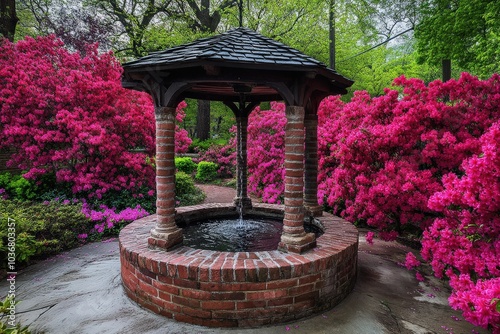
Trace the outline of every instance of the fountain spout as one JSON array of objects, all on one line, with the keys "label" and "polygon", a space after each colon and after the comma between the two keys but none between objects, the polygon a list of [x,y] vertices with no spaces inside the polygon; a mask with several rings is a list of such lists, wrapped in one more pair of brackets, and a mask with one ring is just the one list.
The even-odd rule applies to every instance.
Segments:
[{"label": "fountain spout", "polygon": [[240,91],[240,102],[238,107],[233,103],[226,103],[233,111],[236,117],[237,129],[237,197],[233,200],[241,220],[243,219],[244,211],[252,208],[252,203],[247,194],[247,138],[248,116],[249,114],[258,103],[252,103],[246,104],[245,99],[245,93]]}]

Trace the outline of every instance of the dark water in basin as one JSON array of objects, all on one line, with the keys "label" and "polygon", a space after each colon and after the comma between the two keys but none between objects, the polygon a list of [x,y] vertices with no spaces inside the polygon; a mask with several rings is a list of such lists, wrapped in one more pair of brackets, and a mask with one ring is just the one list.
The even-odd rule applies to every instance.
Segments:
[{"label": "dark water in basin", "polygon": [[280,239],[283,225],[281,221],[263,218],[246,218],[242,221],[235,219],[216,219],[208,220],[188,226],[183,228],[184,241],[184,245],[193,248],[220,251],[236,252],[251,251],[265,251],[276,250]]},{"label": "dark water in basin", "polygon": [[[282,220],[258,217],[256,218],[245,218],[243,221],[237,218],[233,219],[212,219],[192,224],[183,228],[184,245],[192,248],[219,251],[237,252],[254,251],[269,251],[276,250],[281,236],[283,225]],[[305,224],[305,232],[314,232],[318,238],[323,232],[318,228],[314,226]]]}]

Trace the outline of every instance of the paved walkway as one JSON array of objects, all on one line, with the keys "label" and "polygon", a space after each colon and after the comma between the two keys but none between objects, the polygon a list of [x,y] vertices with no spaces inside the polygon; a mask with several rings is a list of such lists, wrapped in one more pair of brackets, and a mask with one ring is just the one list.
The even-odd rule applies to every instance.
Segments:
[{"label": "paved walkway", "polygon": [[[364,240],[365,231],[361,231],[359,253],[359,275],[354,291],[340,304],[331,310],[301,321],[256,329],[214,329],[184,324],[155,314],[140,307],[125,296],[121,283],[118,244],[116,239],[90,244],[56,256],[22,270],[16,280],[16,297],[22,302],[17,305],[17,317],[35,332],[42,331],[48,334],[83,333],[123,333],[180,334],[213,333],[243,334],[308,333],[328,334],[413,333],[475,333],[488,333],[482,329],[476,328],[463,320],[458,312],[453,311],[447,304],[448,288],[441,282],[429,276],[427,282],[419,284],[412,274],[400,265],[409,249],[395,242],[387,243],[376,240],[374,245],[367,245]],[[223,193],[230,194],[230,190],[212,186],[208,201],[214,197],[221,198]],[[0,296],[7,295],[8,285],[5,280],[0,283]]]},{"label": "paved walkway", "polygon": [[204,191],[207,196],[203,203],[232,203],[236,195],[236,189],[228,187],[224,187],[207,184],[197,184],[195,185]]}]

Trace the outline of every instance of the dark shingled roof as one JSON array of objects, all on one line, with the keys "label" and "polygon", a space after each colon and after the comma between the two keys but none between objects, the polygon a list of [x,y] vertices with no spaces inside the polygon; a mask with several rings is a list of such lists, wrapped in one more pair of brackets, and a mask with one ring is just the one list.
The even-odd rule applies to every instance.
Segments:
[{"label": "dark shingled roof", "polygon": [[180,99],[191,98],[232,102],[240,101],[243,92],[247,102],[259,102],[283,99],[293,105],[305,105],[311,97],[316,101],[330,94],[346,94],[346,88],[354,83],[315,59],[281,43],[275,41],[247,28],[237,28],[216,36],[200,39],[191,43],[152,53],[139,59],[123,64],[124,72],[121,85],[128,88],[148,91],[154,98],[157,105],[175,104]]},{"label": "dark shingled roof", "polygon": [[292,67],[295,71],[299,70],[306,71],[313,69],[319,69],[332,75],[338,80],[342,78],[349,87],[352,83],[350,80],[341,76],[335,71],[329,68],[323,63],[292,48],[274,40],[263,36],[249,28],[237,28],[216,36],[200,39],[191,43],[152,53],[137,60],[124,63],[123,67],[130,70],[152,66],[159,66],[163,69],[184,67],[202,60],[212,62],[236,63],[240,65],[273,65],[277,67]]},{"label": "dark shingled roof", "polygon": [[162,51],[152,53],[135,61],[131,61],[123,66],[128,67],[134,67],[154,64],[157,65],[173,63],[177,64],[202,59],[207,60],[259,64],[301,65],[302,66],[324,66],[322,63],[298,51],[283,44],[263,36],[247,28],[238,28],[216,36],[200,39],[194,42]]}]

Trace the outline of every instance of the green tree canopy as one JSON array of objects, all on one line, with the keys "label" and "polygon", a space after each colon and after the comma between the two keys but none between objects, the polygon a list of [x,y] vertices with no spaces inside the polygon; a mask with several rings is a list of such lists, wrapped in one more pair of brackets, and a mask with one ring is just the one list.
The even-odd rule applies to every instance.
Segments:
[{"label": "green tree canopy", "polygon": [[457,0],[453,1],[443,0],[428,0],[422,6],[423,20],[417,25],[415,34],[419,63],[427,62],[431,64],[438,64],[443,59],[450,59],[457,63],[459,67],[476,75],[486,77],[500,70],[500,2],[496,0]]}]

